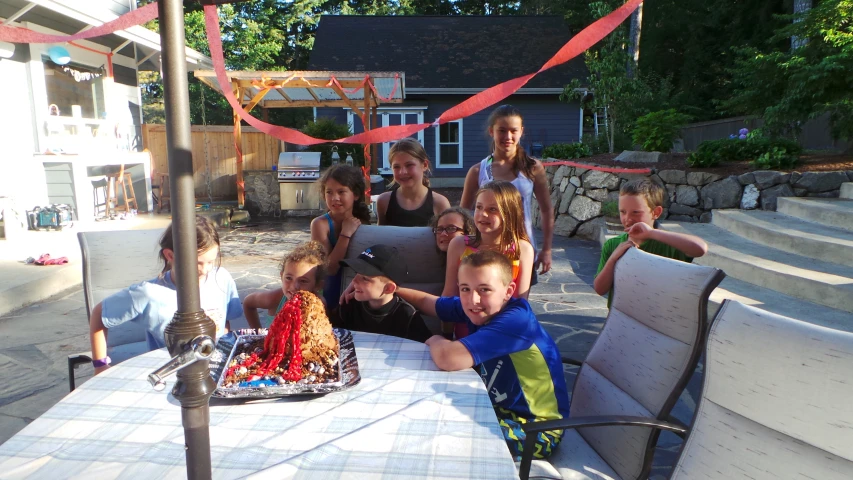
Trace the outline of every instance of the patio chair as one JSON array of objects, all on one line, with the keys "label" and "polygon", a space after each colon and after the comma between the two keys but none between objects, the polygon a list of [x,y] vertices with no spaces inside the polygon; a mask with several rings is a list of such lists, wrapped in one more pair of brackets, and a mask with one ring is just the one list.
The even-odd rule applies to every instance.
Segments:
[{"label": "patio chair", "polygon": [[[361,225],[351,238],[346,257],[354,257],[372,245],[383,244],[395,247],[406,261],[407,273],[406,278],[399,286],[427,292],[436,295],[440,295],[444,286],[446,257],[437,249],[434,235],[429,227],[410,227]],[[344,267],[342,278],[342,290],[347,287],[356,274],[348,267]],[[437,318],[424,316],[425,324],[435,333],[440,333],[440,323]]]},{"label": "patio chair", "polygon": [[[559,446],[547,462],[539,460],[535,462],[534,477],[585,479],[643,479],[649,472],[659,430],[629,425],[653,424],[677,432],[685,430],[683,426],[667,422],[671,411],[696,367],[707,330],[707,303],[710,294],[726,275],[716,268],[682,262],[650,254],[635,248],[627,251],[617,263],[614,275],[614,299],[604,326],[586,358],[582,361],[574,385],[569,417],[565,419],[525,424],[524,429],[531,441],[536,437],[531,432],[566,428]],[[522,478],[526,478],[531,465],[532,445],[525,445],[520,469]],[[610,425],[602,428],[576,428],[590,425]]]},{"label": "patio chair", "polygon": [[[797,479],[848,480],[853,478],[853,421],[853,383],[849,380],[853,367],[853,333],[830,329],[768,312],[730,300],[725,300],[717,315],[707,342],[705,376],[692,429],[683,446],[670,480],[720,480],[743,479],[758,480]],[[670,428],[662,422],[646,422],[649,427]],[[536,428],[564,428],[543,423]],[[590,424],[604,424],[604,420],[596,419]],[[575,426],[588,423],[577,420]]]},{"label": "patio chair", "polygon": [[[92,310],[100,301],[112,294],[135,283],[156,277],[161,271],[157,255],[159,249],[158,242],[165,229],[83,232],[77,234],[82,254],[84,294],[88,321]],[[145,329],[133,322],[129,322],[108,330],[107,343],[110,358],[116,363],[148,351]],[[72,392],[75,388],[74,367],[91,361],[91,353],[87,352],[68,356],[69,387]]]}]

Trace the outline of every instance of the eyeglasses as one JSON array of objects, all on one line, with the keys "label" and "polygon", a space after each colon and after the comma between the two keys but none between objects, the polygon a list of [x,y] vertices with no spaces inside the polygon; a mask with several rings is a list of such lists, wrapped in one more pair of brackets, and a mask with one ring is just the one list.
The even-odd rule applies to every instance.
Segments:
[{"label": "eyeglasses", "polygon": [[441,227],[434,227],[432,230],[435,235],[439,235],[443,233],[448,235],[452,235],[459,231],[463,231],[464,229],[455,225],[451,225],[443,228]]}]

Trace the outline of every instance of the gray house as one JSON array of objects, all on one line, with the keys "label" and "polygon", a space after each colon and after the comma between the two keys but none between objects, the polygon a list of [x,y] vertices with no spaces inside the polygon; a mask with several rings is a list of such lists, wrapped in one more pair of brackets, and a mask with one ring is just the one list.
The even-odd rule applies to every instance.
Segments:
[{"label": "gray house", "polygon": [[[570,39],[571,35],[562,18],[554,16],[336,16],[326,15],[320,21],[309,63],[309,70],[392,71],[404,73],[405,103],[379,108],[378,126],[432,122],[445,110],[498,83],[536,71]],[[528,152],[541,155],[541,149],[550,144],[579,141],[582,135],[583,111],[579,103],[564,103],[558,98],[565,85],[575,78],[585,79],[588,73],[582,58],[578,57],[535,77],[518,92],[499,104],[512,103],[525,115],[525,131],[522,144]],[[433,161],[435,184],[460,185],[468,169],[490,153],[486,121],[492,107],[469,117],[437,127],[428,128],[416,135]],[[355,134],[362,131],[361,121],[345,108],[317,108],[316,117],[333,117],[337,122],[351,124]],[[387,153],[390,143],[379,147],[377,163],[381,172],[388,173]]]}]

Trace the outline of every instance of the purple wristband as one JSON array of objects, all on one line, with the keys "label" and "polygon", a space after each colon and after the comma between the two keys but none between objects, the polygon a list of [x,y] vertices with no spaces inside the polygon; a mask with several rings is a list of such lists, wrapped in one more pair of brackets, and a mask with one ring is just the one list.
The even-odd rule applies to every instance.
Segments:
[{"label": "purple wristband", "polygon": [[111,361],[110,357],[108,356],[102,359],[92,360],[93,367],[98,368],[110,365]]}]

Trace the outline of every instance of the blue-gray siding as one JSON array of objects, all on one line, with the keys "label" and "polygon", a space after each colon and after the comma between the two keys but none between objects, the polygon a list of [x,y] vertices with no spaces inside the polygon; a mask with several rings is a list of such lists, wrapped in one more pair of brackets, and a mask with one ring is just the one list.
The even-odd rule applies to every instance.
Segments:
[{"label": "blue-gray siding", "polygon": [[[534,143],[540,143],[545,147],[554,143],[579,142],[579,104],[559,102],[556,95],[514,95],[503,101],[517,107],[523,113],[525,129],[522,144],[529,153]],[[433,168],[433,175],[437,177],[463,177],[468,169],[490,153],[486,122],[493,108],[489,108],[463,119],[463,168]],[[449,108],[469,98],[461,95],[434,95],[421,97],[407,96],[405,104],[387,105],[391,107],[428,107],[424,112],[424,123],[430,123]],[[331,118],[340,123],[345,123],[347,119],[346,110],[339,108],[317,108],[317,117]],[[427,152],[432,159],[436,158],[435,128],[427,128],[424,132],[424,145]],[[354,133],[362,132],[361,121],[355,120]],[[379,161],[381,162],[382,148],[378,147]]]}]

